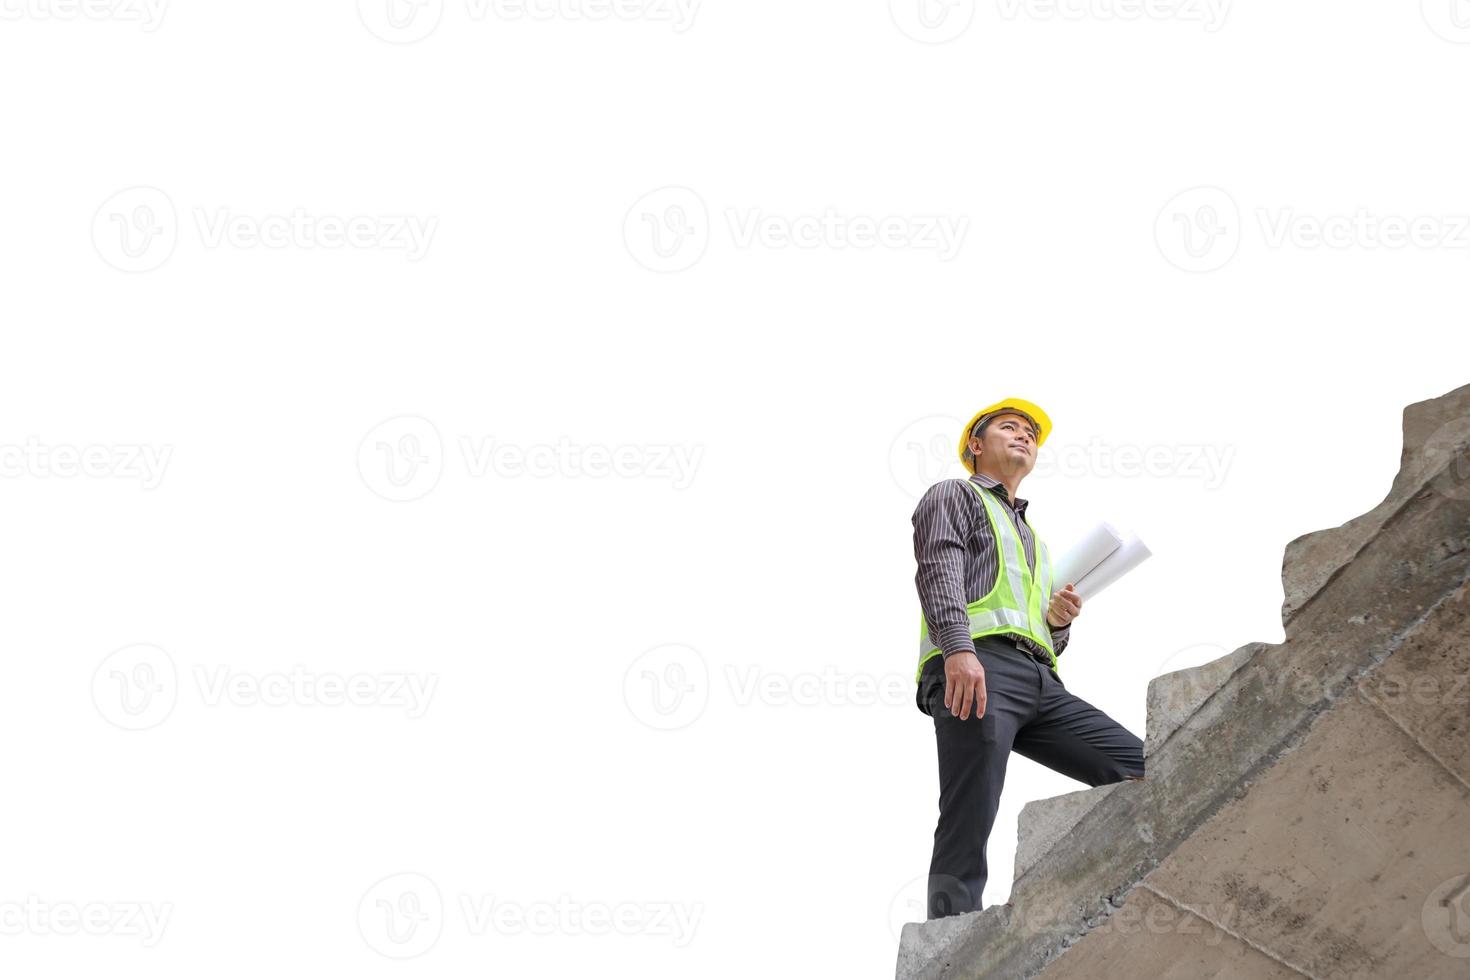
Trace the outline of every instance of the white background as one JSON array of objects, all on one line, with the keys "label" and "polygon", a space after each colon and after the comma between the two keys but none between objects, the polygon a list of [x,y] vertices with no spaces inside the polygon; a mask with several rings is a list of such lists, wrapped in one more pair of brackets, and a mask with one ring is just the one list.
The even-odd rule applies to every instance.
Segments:
[{"label": "white background", "polygon": [[[1281,550],[1292,537],[1350,519],[1381,501],[1399,464],[1401,408],[1466,382],[1468,8],[1450,2],[1281,4],[936,2],[716,3],[595,8],[429,3],[391,25],[384,2],[65,6],[64,0],[4,0],[3,382],[0,386],[0,579],[8,628],[0,713],[6,752],[0,968],[14,976],[891,976],[898,924],[920,916],[938,793],[932,726],[910,699],[918,615],[909,518],[920,490],[959,471],[955,427],[980,406],[1010,395],[1038,401],[1056,426],[1021,494],[1055,551],[1098,518],[1135,528],[1156,556],[1082,612],[1062,664],[1066,684],[1142,736],[1148,679],[1258,641],[1280,641]],[[1019,807],[1082,785],[1014,756],[992,845],[987,905],[1007,899]],[[316,688],[253,696],[293,672],[317,682],[360,678],[370,703],[323,704]],[[434,687],[416,711],[391,686],[407,674]],[[133,905],[167,916],[161,935],[129,923]],[[432,231],[415,246],[393,230],[406,218]],[[96,936],[67,925],[68,910],[97,917]],[[617,450],[621,471],[597,475],[598,454]],[[334,241],[332,226],[356,218],[356,241]],[[938,218],[964,235],[936,249]],[[1388,242],[1412,218],[1417,240]]]}]

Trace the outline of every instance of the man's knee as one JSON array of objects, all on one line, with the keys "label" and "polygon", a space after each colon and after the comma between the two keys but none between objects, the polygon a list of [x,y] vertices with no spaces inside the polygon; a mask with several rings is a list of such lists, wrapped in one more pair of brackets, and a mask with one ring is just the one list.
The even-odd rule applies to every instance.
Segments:
[{"label": "man's knee", "polygon": [[1130,734],[1128,745],[1120,752],[1115,755],[1119,770],[1117,780],[1142,780],[1145,776],[1144,747],[1143,742]]},{"label": "man's knee", "polygon": [[1113,764],[1109,767],[1108,782],[1112,782],[1141,780],[1145,778],[1145,771],[1141,751],[1135,754],[1129,754],[1123,758],[1114,759]]},{"label": "man's knee", "polygon": [[1103,778],[1094,785],[1104,785],[1124,781],[1143,780],[1144,776],[1136,771],[1121,767],[1112,767],[1105,772]]}]

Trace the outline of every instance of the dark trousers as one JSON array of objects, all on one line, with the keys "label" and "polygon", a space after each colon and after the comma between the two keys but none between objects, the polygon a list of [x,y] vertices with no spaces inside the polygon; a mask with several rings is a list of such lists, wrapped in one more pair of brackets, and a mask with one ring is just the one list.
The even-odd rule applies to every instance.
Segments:
[{"label": "dark trousers", "polygon": [[940,784],[939,812],[928,882],[928,919],[979,910],[988,874],[986,848],[997,810],[1011,750],[1093,787],[1144,775],[1143,742],[1098,708],[1068,692],[1053,669],[998,635],[976,639],[977,655],[985,672],[987,703],[984,715],[960,720],[944,706],[944,657],[936,655],[925,663],[916,695],[917,706],[934,719]]}]

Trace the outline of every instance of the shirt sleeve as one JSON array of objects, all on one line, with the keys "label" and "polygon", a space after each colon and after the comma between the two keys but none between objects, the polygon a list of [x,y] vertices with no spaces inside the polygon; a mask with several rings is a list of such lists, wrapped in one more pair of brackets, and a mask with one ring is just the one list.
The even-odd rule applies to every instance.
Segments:
[{"label": "shirt sleeve", "polygon": [[1051,628],[1049,624],[1047,625],[1051,632],[1051,636],[1053,643],[1053,651],[1059,658],[1068,643],[1070,635],[1071,623],[1061,628]]},{"label": "shirt sleeve", "polygon": [[964,564],[972,521],[962,494],[970,493],[961,480],[947,480],[931,486],[921,499],[913,515],[915,557],[917,564],[915,581],[922,610],[930,635],[945,657],[958,652],[974,652],[964,587]]}]

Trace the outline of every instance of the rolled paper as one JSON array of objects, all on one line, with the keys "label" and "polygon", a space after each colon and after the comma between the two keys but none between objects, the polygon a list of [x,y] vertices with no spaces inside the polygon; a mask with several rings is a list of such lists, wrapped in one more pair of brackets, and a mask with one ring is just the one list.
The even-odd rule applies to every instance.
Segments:
[{"label": "rolled paper", "polygon": [[1079,596],[1085,600],[1094,597],[1149,557],[1151,552],[1136,534],[1129,532],[1122,544],[1079,581],[1072,580]]},{"label": "rolled paper", "polygon": [[1104,522],[1096,525],[1085,535],[1079,543],[1067,551],[1053,566],[1053,590],[1058,591],[1068,583],[1079,583],[1082,579],[1122,545],[1126,535],[1110,524]]}]

